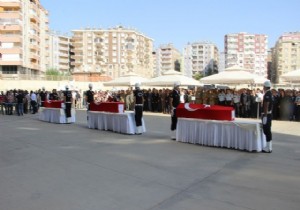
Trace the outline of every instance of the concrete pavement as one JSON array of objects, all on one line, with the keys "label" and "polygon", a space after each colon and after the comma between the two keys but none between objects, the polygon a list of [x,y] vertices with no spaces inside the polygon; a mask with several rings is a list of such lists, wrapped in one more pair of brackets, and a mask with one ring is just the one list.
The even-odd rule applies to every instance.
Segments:
[{"label": "concrete pavement", "polygon": [[91,130],[86,127],[86,111],[77,111],[77,122],[73,124],[62,125],[43,122],[37,120],[37,115],[27,115],[23,117],[0,115],[0,210],[200,210],[250,210],[272,209],[285,210],[299,210],[300,202],[300,136],[299,127],[300,123],[294,122],[273,121],[273,154],[251,153],[234,150],[201,146],[170,141],[170,117],[166,115],[145,113],[144,117],[148,133],[141,135],[124,135],[107,131]]}]

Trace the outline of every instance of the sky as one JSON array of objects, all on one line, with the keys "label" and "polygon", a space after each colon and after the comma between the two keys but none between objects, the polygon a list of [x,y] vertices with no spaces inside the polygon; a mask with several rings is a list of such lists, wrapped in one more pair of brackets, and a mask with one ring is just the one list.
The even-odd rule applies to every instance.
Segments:
[{"label": "sky", "polygon": [[216,44],[220,51],[224,51],[224,36],[227,34],[245,32],[252,34],[264,34],[268,35],[268,48],[273,47],[280,36],[287,32],[291,32],[300,31],[300,0],[193,0],[90,0],[40,0],[43,7],[49,11],[50,30],[57,31],[63,34],[72,35],[72,30],[83,29],[89,27],[106,29],[121,25],[127,28],[134,28],[139,32],[153,39],[155,48],[163,44],[173,43],[176,48],[181,51],[187,43],[204,41],[208,41]]}]

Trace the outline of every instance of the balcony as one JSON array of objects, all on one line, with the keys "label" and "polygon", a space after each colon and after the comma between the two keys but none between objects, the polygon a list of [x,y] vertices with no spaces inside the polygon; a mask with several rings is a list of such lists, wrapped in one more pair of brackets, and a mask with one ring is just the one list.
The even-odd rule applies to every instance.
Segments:
[{"label": "balcony", "polygon": [[22,36],[20,35],[0,35],[0,41],[2,42],[6,42],[21,43],[22,41]]},{"label": "balcony", "polygon": [[73,43],[73,46],[76,47],[82,47],[83,45],[83,43],[79,42]]},{"label": "balcony", "polygon": [[35,63],[35,62],[31,62],[30,67],[32,69],[39,70],[40,68],[38,67],[40,66]]},{"label": "balcony", "polygon": [[59,51],[64,51],[69,52],[69,48],[67,47],[59,46]]},{"label": "balcony", "polygon": [[78,53],[79,54],[83,52],[83,49],[81,48],[75,48],[70,51],[76,53],[74,54]]},{"label": "balcony", "polygon": [[21,8],[21,4],[20,0],[17,0],[8,2],[1,1],[0,3],[0,7],[6,8],[19,9]]},{"label": "balcony", "polygon": [[36,51],[39,51],[39,45],[38,45],[35,43],[31,43],[30,45],[30,49],[32,49]]},{"label": "balcony", "polygon": [[35,23],[31,22],[30,24],[30,28],[33,30],[38,31],[40,31],[39,26]]},{"label": "balcony", "polygon": [[59,56],[59,57],[68,58],[69,56],[69,54],[67,53],[61,53],[60,51]]},{"label": "balcony", "polygon": [[30,14],[30,22],[35,23],[40,23],[40,21],[39,17],[35,14]]},{"label": "balcony", "polygon": [[39,60],[39,55],[35,53],[31,52],[30,55],[30,59],[33,60],[37,60],[35,61]]},{"label": "balcony", "polygon": [[19,25],[0,25],[0,30],[3,31],[7,32],[10,31],[22,31],[22,27]]},{"label": "balcony", "polygon": [[37,11],[39,10],[37,9],[39,9],[37,4],[33,2],[31,2],[30,7],[30,9]]},{"label": "balcony", "polygon": [[22,15],[21,12],[17,11],[2,11],[4,12],[0,12],[0,18],[7,19],[13,19],[20,20],[22,19]]},{"label": "balcony", "polygon": [[8,60],[4,60],[0,59],[0,65],[6,66],[10,65],[14,65],[19,66],[23,65],[23,62],[19,60],[15,61]]},{"label": "balcony", "polygon": [[3,54],[22,54],[22,51],[21,47],[14,47],[12,48],[0,48],[0,53]]},{"label": "balcony", "polygon": [[37,42],[41,41],[40,40],[40,37],[36,34],[31,33],[30,35],[29,33],[29,37]]},{"label": "balcony", "polygon": [[81,36],[77,35],[72,37],[72,42],[79,41],[80,41],[84,38]]}]

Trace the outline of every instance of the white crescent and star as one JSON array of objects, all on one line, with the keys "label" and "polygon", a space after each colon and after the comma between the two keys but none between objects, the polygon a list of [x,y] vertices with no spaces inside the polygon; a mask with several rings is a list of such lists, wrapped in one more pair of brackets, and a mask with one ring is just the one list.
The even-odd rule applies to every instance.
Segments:
[{"label": "white crescent and star", "polygon": [[185,103],[184,106],[185,109],[189,111],[195,111],[199,109],[195,109],[191,108],[189,103]]}]

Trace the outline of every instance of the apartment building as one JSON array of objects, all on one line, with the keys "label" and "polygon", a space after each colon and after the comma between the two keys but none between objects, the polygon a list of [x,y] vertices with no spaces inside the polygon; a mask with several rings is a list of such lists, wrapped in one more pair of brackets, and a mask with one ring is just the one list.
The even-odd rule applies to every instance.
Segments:
[{"label": "apartment building", "polygon": [[49,47],[49,53],[48,60],[47,69],[51,69],[56,70],[62,73],[63,74],[68,74],[70,71],[70,53],[71,47],[70,43],[71,38],[69,36],[65,35],[59,35],[59,34],[55,32],[51,32],[49,35],[49,43],[48,41]]},{"label": "apartment building", "polygon": [[288,72],[295,70],[300,69],[300,32],[289,32],[291,33],[286,33],[279,37],[274,48],[272,48],[272,76],[273,74],[272,80],[277,83],[277,82],[281,82],[280,76]]},{"label": "apartment building", "polygon": [[153,77],[155,77],[159,76],[158,73],[157,68],[158,70],[158,62],[157,61],[158,57],[156,51],[153,51],[152,54],[153,70]]},{"label": "apartment building", "polygon": [[109,76],[114,79],[132,72],[144,77],[149,78],[153,77],[153,63],[152,59],[153,45],[153,39],[152,39],[133,29],[125,28],[121,26],[114,27],[116,28],[102,29],[93,29],[73,30],[72,43],[74,55],[70,56],[75,60],[71,63],[74,65],[74,74],[86,74],[97,73]]},{"label": "apartment building", "polygon": [[242,32],[241,33],[229,34],[225,35],[225,64],[226,68],[236,65],[248,70],[248,71],[257,75],[267,77],[267,67],[268,45],[268,36],[263,34],[250,34]]},{"label": "apartment building", "polygon": [[29,79],[43,76],[46,70],[47,60],[46,62],[48,43],[47,45],[49,27],[48,26],[48,13],[42,6],[39,0],[30,0],[26,1],[20,0],[0,0],[0,71],[2,79],[24,79],[29,78]]},{"label": "apartment building", "polygon": [[219,53],[218,49],[216,45],[210,42],[196,42],[192,43],[188,43],[184,49],[184,68],[185,74],[191,78],[194,74],[198,73],[203,76],[212,74],[213,72],[217,72],[218,68],[217,67],[219,59]]},{"label": "apartment building", "polygon": [[165,44],[160,46],[156,51],[157,61],[157,67],[155,75],[158,76],[162,75],[165,72],[171,70],[176,70],[180,71],[182,70],[181,63],[181,53],[172,45],[174,44],[168,43],[170,44]]},{"label": "apartment building", "polygon": [[218,71],[219,73],[225,70],[225,52],[220,52],[219,57],[218,67]]}]

